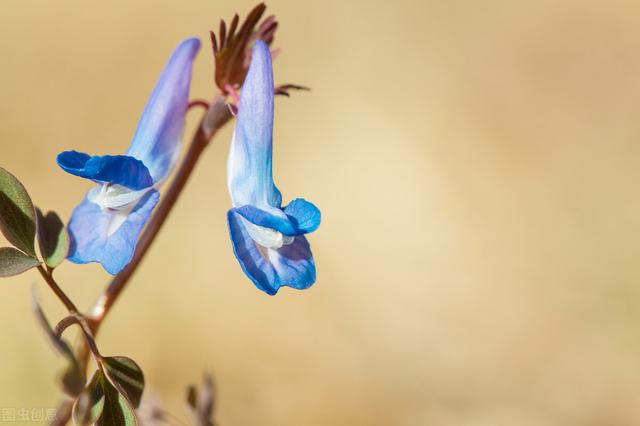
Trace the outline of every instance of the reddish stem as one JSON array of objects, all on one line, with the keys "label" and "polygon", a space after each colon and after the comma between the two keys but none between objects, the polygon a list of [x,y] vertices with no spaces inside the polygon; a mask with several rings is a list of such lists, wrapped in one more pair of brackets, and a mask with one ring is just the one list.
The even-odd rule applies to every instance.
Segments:
[{"label": "reddish stem", "polygon": [[201,107],[205,109],[206,110],[208,110],[210,106],[209,102],[206,101],[201,99],[197,99],[189,102],[187,109],[188,110],[190,110],[195,107]]}]

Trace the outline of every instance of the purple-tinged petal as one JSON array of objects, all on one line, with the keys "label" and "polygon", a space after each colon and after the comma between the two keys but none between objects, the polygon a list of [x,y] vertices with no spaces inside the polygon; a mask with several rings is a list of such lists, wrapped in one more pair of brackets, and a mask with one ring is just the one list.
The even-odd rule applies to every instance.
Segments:
[{"label": "purple-tinged petal", "polygon": [[95,182],[117,184],[133,190],[141,190],[153,186],[154,182],[146,166],[138,159],[129,156],[119,155],[91,156],[87,154],[74,151],[64,151],[57,156],[57,163],[62,169],[71,174],[91,180]]},{"label": "purple-tinged petal", "polygon": [[309,244],[305,236],[299,234],[291,244],[285,245],[276,250],[268,250],[270,261],[279,278],[282,285],[286,285],[290,287],[302,290],[310,287],[316,280],[316,273],[315,264]]},{"label": "purple-tinged petal", "polygon": [[159,199],[159,192],[152,189],[144,195],[131,211],[119,211],[103,210],[96,204],[85,198],[82,203],[75,208],[68,226],[71,239],[71,244],[69,260],[76,263],[82,263],[99,262],[109,274],[115,275],[121,271],[132,259],[139,236]]},{"label": "purple-tinged petal", "polygon": [[274,108],[273,78],[271,56],[267,44],[260,40],[255,42],[252,53],[252,58],[248,72],[242,87],[236,124],[228,161],[228,186],[234,206],[253,205],[259,208],[274,207],[280,207],[281,199],[280,193],[273,182],[272,171],[272,135]]},{"label": "purple-tinged petal", "polygon": [[296,229],[297,234],[302,234],[314,232],[319,226],[321,221],[321,212],[315,205],[301,198],[299,198],[292,201],[284,208],[284,212],[291,221]]},{"label": "purple-tinged petal", "polygon": [[298,289],[306,289],[314,283],[316,278],[315,265],[309,245],[305,237],[301,236],[296,236],[293,242],[278,249],[270,249],[257,245],[251,237],[243,223],[241,216],[232,208],[228,213],[228,221],[232,243],[234,253],[245,273],[259,289],[270,295],[275,295],[280,287],[286,286]]},{"label": "purple-tinged petal", "polygon": [[188,104],[193,61],[200,47],[200,41],[194,37],[184,41],[176,48],[165,67],[140,119],[137,129],[127,154],[141,160],[149,169],[155,183],[163,181],[171,171],[178,157],[185,123],[185,116]]}]

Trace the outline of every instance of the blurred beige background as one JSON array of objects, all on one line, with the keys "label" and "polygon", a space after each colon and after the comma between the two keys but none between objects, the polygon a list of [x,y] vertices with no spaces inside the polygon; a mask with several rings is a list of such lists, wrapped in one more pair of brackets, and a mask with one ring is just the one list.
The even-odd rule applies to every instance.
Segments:
[{"label": "blurred beige background", "polygon": [[[242,273],[231,251],[224,217],[229,204],[225,180],[225,165],[231,129],[227,127],[206,153],[182,199],[126,293],[108,319],[98,341],[104,353],[132,356],[147,373],[148,393],[185,421],[184,386],[197,381],[205,369],[214,372],[219,393],[217,417],[221,425],[520,425],[640,425],[640,88],[640,5],[635,1],[456,1],[279,1],[267,4],[281,22],[275,45],[284,49],[275,64],[276,81],[311,85],[314,91],[276,101],[275,176],[286,200],[302,195],[323,208],[323,226],[310,237],[320,275],[315,287],[303,293],[285,289],[273,299],[256,290]],[[68,1],[3,0],[0,16],[0,163],[23,180],[37,204],[67,216],[90,185],[59,170],[53,160],[59,151],[72,148],[97,154],[125,152],[142,108],[168,55],[180,39],[194,34],[205,38],[219,18],[249,11],[253,1]],[[30,314],[30,287],[39,277],[33,272],[1,282],[0,407],[52,407],[59,396],[52,382],[61,363],[47,345]],[[99,267],[66,264],[58,270],[59,281],[81,306],[89,306],[109,278]],[[197,62],[192,93],[195,98],[212,95],[212,60],[206,42]],[[52,319],[64,313],[42,285],[39,290]]]}]

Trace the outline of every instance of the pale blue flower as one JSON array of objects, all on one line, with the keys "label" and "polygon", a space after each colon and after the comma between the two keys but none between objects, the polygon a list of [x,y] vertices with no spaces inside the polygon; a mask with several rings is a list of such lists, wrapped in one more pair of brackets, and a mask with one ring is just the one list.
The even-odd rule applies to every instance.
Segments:
[{"label": "pale blue flower", "polygon": [[57,160],[59,166],[69,173],[91,180],[99,184],[88,192],[82,203],[75,208],[68,226],[72,242],[68,260],[77,263],[100,262],[107,272],[114,275],[121,271],[132,259],[139,236],[159,199],[159,194],[156,188],[169,174],[178,159],[188,103],[193,61],[200,46],[199,39],[192,38],[184,41],[173,52],[145,108],[130,146],[125,155],[92,156],[75,151],[66,151],[59,154]]},{"label": "pale blue flower", "polygon": [[320,211],[312,204],[302,199],[295,199],[285,207],[281,207],[281,194],[274,184],[272,174],[272,138],[274,106],[274,89],[271,56],[267,44],[258,40],[253,47],[251,63],[242,88],[236,124],[228,162],[228,185],[233,204],[228,213],[228,222],[234,252],[244,272],[260,290],[272,295],[282,286],[304,289],[310,287],[316,280],[315,265],[308,241],[304,235],[317,229],[320,223]]}]

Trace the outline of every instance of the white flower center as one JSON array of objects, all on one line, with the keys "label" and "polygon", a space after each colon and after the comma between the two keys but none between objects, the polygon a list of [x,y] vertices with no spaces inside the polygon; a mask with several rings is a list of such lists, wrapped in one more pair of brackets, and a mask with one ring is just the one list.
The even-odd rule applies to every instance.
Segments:
[{"label": "white flower center", "polygon": [[136,205],[140,199],[151,188],[146,188],[143,190],[135,191],[120,185],[114,184],[104,184],[90,190],[88,194],[88,199],[92,202],[100,206],[103,211],[109,211],[111,214],[111,219],[107,231],[107,236],[113,235],[125,221],[132,210]]},{"label": "white flower center", "polygon": [[104,184],[90,190],[88,196],[89,200],[94,203],[99,205],[103,209],[114,210],[118,211],[125,210],[135,205],[140,198],[150,189],[148,188],[137,191],[132,190],[120,185],[114,184]]},{"label": "white flower center", "polygon": [[285,235],[274,229],[256,225],[241,217],[242,220],[251,238],[259,245],[269,249],[278,249],[285,245],[293,243],[295,237]]}]

